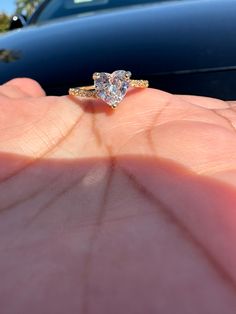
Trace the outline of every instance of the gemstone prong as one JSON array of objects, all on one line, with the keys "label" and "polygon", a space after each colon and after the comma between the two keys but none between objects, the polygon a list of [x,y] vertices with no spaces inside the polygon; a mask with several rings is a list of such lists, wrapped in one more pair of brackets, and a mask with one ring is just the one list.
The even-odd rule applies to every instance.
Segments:
[{"label": "gemstone prong", "polygon": [[126,71],[125,77],[127,78],[125,79],[130,79],[131,75],[132,75],[130,71]]},{"label": "gemstone prong", "polygon": [[95,80],[100,78],[100,73],[96,72],[93,74],[93,79]]}]

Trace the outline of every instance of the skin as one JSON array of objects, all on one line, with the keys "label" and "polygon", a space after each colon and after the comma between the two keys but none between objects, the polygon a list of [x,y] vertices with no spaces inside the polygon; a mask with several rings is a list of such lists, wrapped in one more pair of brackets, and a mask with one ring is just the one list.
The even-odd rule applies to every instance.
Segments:
[{"label": "skin", "polygon": [[99,100],[86,100],[70,97],[46,97],[40,86],[34,81],[27,79],[17,79],[0,86],[0,305],[2,314],[79,314],[127,313],[132,314],[154,313],[177,314],[236,314],[236,251],[235,247],[236,227],[236,103],[195,96],[173,95],[154,89],[131,89],[118,109],[113,111]]}]

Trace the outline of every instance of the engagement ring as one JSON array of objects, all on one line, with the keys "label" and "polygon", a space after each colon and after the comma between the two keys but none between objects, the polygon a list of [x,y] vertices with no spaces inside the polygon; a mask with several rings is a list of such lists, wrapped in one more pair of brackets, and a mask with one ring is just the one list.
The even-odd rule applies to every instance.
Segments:
[{"label": "engagement ring", "polygon": [[93,73],[94,85],[74,88],[69,88],[69,94],[75,96],[90,98],[90,97],[95,98],[99,98],[108,104],[111,108],[115,109],[120,102],[122,101],[126,94],[129,87],[146,88],[149,86],[149,82],[146,80],[135,80],[131,79],[131,72],[122,70],[114,72],[111,74],[105,72],[97,73],[99,72]]}]

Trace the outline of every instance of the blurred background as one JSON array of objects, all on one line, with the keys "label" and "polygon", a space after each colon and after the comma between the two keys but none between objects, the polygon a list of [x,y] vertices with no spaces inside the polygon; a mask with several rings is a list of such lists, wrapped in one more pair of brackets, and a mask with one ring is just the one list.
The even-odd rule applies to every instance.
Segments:
[{"label": "blurred background", "polygon": [[124,70],[131,71],[133,78],[149,80],[151,87],[160,89],[176,94],[189,94],[213,97],[230,100],[236,100],[236,24],[235,20],[236,0],[0,0],[0,85],[15,77],[27,77],[37,80],[45,90],[48,95],[67,95],[69,87],[92,85],[92,73],[105,71],[110,73],[116,70]]},{"label": "blurred background", "polygon": [[31,16],[35,9],[42,1],[43,0],[1,0],[0,3],[0,33],[5,32],[9,29],[9,25],[11,17],[15,14],[21,14],[27,17]]}]

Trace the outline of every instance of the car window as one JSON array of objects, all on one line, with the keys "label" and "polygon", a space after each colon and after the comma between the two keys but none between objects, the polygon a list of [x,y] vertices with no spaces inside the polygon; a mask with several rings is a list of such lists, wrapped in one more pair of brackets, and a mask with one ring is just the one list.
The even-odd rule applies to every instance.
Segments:
[{"label": "car window", "polygon": [[85,8],[90,8],[96,5],[104,5],[110,2],[108,1],[110,0],[65,0],[64,3],[64,7],[67,9],[79,9],[84,7]]},{"label": "car window", "polygon": [[71,15],[89,12],[89,11],[100,10],[109,6],[110,0],[49,0],[51,1],[46,1],[46,5],[41,6],[44,7],[38,12],[35,13],[30,22],[30,24],[35,23],[47,21],[49,20]]},{"label": "car window", "polygon": [[162,0],[46,0],[39,10],[33,15],[29,24],[32,24],[46,21],[75,14],[79,14],[97,11],[111,8],[122,7],[137,4],[146,4],[152,2],[159,2]]}]

